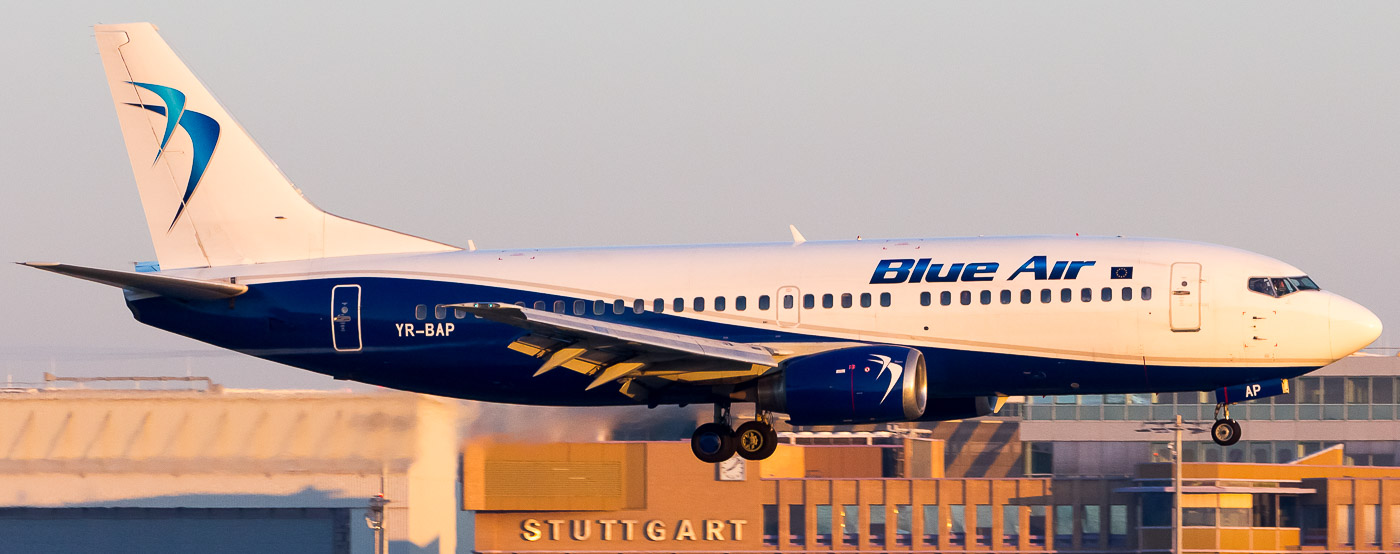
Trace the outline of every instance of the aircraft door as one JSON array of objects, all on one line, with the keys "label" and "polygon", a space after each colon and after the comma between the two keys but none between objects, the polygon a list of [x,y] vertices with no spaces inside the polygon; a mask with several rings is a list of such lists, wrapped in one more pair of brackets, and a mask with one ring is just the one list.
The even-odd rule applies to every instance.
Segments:
[{"label": "aircraft door", "polygon": [[1171,265],[1170,302],[1170,318],[1171,330],[1177,332],[1191,332],[1200,330],[1200,287],[1201,263],[1175,263]]},{"label": "aircraft door", "polygon": [[775,299],[777,312],[777,321],[780,326],[787,327],[796,327],[800,322],[800,292],[798,288],[793,286],[785,286],[779,288]]},{"label": "aircraft door", "polygon": [[331,318],[333,346],[336,351],[345,352],[353,352],[360,351],[362,347],[361,336],[361,310],[360,305],[361,287],[357,285],[339,285],[332,288]]}]

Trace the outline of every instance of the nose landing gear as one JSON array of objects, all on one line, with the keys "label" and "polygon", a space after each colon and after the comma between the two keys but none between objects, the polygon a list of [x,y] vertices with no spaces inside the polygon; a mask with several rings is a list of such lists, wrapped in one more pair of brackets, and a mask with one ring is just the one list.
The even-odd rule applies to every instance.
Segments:
[{"label": "nose landing gear", "polygon": [[714,463],[729,459],[736,453],[744,459],[756,461],[765,459],[771,456],[777,447],[777,436],[769,421],[768,413],[760,412],[756,420],[745,422],[735,430],[730,426],[730,408],[728,404],[716,403],[714,422],[702,424],[694,432],[691,439],[692,452],[700,461]]},{"label": "nose landing gear", "polygon": [[1217,444],[1223,446],[1228,446],[1236,444],[1241,439],[1242,433],[1241,427],[1239,423],[1229,417],[1229,405],[1225,403],[1217,404],[1215,412],[1216,420],[1211,429],[1211,436],[1213,441]]}]

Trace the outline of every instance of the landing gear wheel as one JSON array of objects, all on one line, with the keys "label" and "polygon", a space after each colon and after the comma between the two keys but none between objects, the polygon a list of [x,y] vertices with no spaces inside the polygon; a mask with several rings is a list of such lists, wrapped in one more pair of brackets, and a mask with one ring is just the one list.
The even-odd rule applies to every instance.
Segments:
[{"label": "landing gear wheel", "polygon": [[734,433],[729,426],[722,423],[707,423],[698,427],[691,437],[691,445],[693,454],[703,462],[714,463],[730,459],[736,452],[736,442]]},{"label": "landing gear wheel", "polygon": [[1213,425],[1211,431],[1212,438],[1215,443],[1222,446],[1230,446],[1235,444],[1241,439],[1242,431],[1240,426],[1234,419],[1219,419]]},{"label": "landing gear wheel", "polygon": [[777,447],[777,434],[770,425],[760,421],[748,421],[740,426],[735,432],[735,441],[738,455],[744,459],[756,461],[765,459],[771,456]]}]

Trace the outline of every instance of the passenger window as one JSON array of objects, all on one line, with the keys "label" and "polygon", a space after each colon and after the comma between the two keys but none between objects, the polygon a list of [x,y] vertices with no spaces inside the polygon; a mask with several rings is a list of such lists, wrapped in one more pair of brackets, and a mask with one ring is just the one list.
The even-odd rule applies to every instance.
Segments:
[{"label": "passenger window", "polygon": [[724,311],[726,307],[726,298],[723,296],[719,296],[714,299],[714,311]]},{"label": "passenger window", "polygon": [[575,300],[573,304],[573,311],[574,315],[584,315],[586,307],[585,301],[581,300]]},{"label": "passenger window", "polygon": [[518,301],[513,304],[520,307],[525,307],[525,303],[522,301]]},{"label": "passenger window", "polygon": [[793,295],[785,295],[783,299],[783,305],[784,309],[790,309],[794,308],[795,300]]},{"label": "passenger window", "polygon": [[832,294],[824,294],[822,298],[822,304],[823,308],[832,308],[834,305],[834,298]]},{"label": "passenger window", "polygon": [[621,299],[618,299],[613,302],[613,311],[614,315],[619,315],[623,314],[626,309],[626,305],[625,301]]},{"label": "passenger window", "polygon": [[811,309],[815,307],[815,296],[812,294],[805,294],[803,300],[803,308],[807,309]]},{"label": "passenger window", "polygon": [[1052,291],[1049,289],[1042,289],[1040,295],[1041,303],[1050,303],[1052,300]]},{"label": "passenger window", "polygon": [[[460,320],[465,318],[467,314],[466,310],[459,308],[453,308],[453,314],[455,318]],[[543,303],[537,302],[538,305]]]},{"label": "passenger window", "polygon": [[560,300],[556,300],[553,304],[553,311],[557,313],[564,313],[566,305],[564,301]]},{"label": "passenger window", "polygon": [[1091,288],[1081,288],[1081,302],[1090,302],[1093,297],[1093,292]]},{"label": "passenger window", "polygon": [[1152,297],[1152,291],[1151,287],[1142,287],[1140,297],[1144,301],[1150,301]]},{"label": "passenger window", "polygon": [[1105,302],[1112,301],[1113,295],[1113,290],[1109,287],[1104,287],[1101,291],[1101,300]]},{"label": "passenger window", "polygon": [[416,320],[425,320],[427,317],[427,313],[428,313],[426,305],[420,304],[415,307],[414,315]]},{"label": "passenger window", "polygon": [[665,309],[665,303],[664,299],[656,298],[653,302],[653,311],[657,313],[664,313]]},{"label": "passenger window", "polygon": [[759,310],[768,310],[770,307],[770,299],[768,295],[761,295],[759,298]]},{"label": "passenger window", "polygon": [[693,300],[693,307],[694,311],[699,312],[703,312],[705,308],[705,299],[702,297],[694,297]]},{"label": "passenger window", "polygon": [[890,307],[892,302],[892,297],[890,292],[881,293],[880,300],[880,305],[883,307]]},{"label": "passenger window", "polygon": [[645,309],[645,301],[642,299],[635,299],[633,302],[633,306],[632,310],[634,314],[640,314],[644,313]]},{"label": "passenger window", "polygon": [[1032,301],[1032,294],[1031,290],[1027,289],[1023,289],[1020,294],[1020,302],[1023,304],[1030,304]]},{"label": "passenger window", "polygon": [[960,303],[963,305],[970,305],[972,301],[972,295],[970,291],[962,291],[960,294]]},{"label": "passenger window", "polygon": [[841,304],[842,308],[851,308],[853,305],[853,296],[849,293],[843,293],[841,299]]},{"label": "passenger window", "polygon": [[952,297],[950,291],[944,291],[940,293],[940,304],[943,306],[947,306],[951,305],[952,301]]},{"label": "passenger window", "polygon": [[1061,303],[1067,303],[1072,301],[1072,290],[1068,288],[1063,288],[1061,291]]},{"label": "passenger window", "polygon": [[932,297],[931,292],[925,291],[920,293],[920,302],[921,306],[930,306],[932,302]]},{"label": "passenger window", "polygon": [[546,309],[546,303],[543,301],[535,301],[533,304],[533,309],[543,311]]},{"label": "passenger window", "polygon": [[980,300],[981,304],[986,305],[991,303],[992,299],[992,295],[991,291],[987,290],[980,291]]},{"label": "passenger window", "polygon": [[747,307],[747,301],[745,296],[739,296],[735,298],[735,307],[736,311],[745,311]]},{"label": "passenger window", "polygon": [[1012,294],[1010,290],[1002,290],[1000,294],[1000,302],[1003,304],[1010,304],[1012,300]]},{"label": "passenger window", "polygon": [[433,314],[435,319],[441,320],[447,318],[447,310],[445,306],[440,304],[434,306]]},{"label": "passenger window", "polygon": [[861,307],[866,308],[871,307],[872,303],[872,299],[870,293],[862,293],[860,301]]},{"label": "passenger window", "polygon": [[1131,301],[1133,297],[1133,291],[1132,287],[1123,287],[1121,290],[1122,301]]},{"label": "passenger window", "polygon": [[594,315],[603,315],[607,308],[607,302],[603,300],[595,300],[594,302],[593,311]]},{"label": "passenger window", "polygon": [[674,312],[679,313],[684,311],[684,298],[675,298],[672,303]]}]

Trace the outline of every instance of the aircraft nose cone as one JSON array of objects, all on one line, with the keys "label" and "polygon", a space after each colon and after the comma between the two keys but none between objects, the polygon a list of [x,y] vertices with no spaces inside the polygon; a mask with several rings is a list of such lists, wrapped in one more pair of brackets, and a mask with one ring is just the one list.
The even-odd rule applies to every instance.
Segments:
[{"label": "aircraft nose cone", "polygon": [[1382,324],[1376,315],[1361,305],[1339,296],[1333,296],[1329,308],[1331,350],[1333,359],[1340,359],[1374,342],[1382,333]]}]

